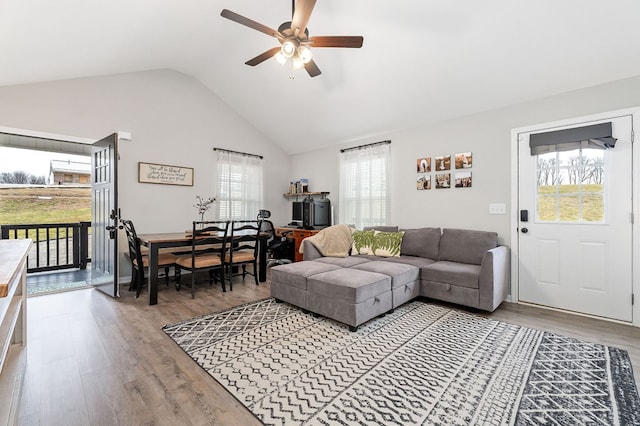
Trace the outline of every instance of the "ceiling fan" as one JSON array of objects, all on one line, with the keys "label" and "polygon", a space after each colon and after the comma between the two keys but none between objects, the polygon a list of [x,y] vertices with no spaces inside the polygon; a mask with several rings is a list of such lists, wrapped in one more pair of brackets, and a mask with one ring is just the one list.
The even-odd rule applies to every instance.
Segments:
[{"label": "ceiling fan", "polygon": [[298,0],[296,9],[295,0],[292,0],[292,20],[281,24],[276,30],[226,9],[222,9],[221,16],[276,38],[280,42],[280,46],[272,48],[249,60],[244,64],[255,66],[274,56],[277,61],[283,65],[290,59],[294,69],[304,68],[310,76],[314,77],[322,73],[312,58],[312,53],[310,48],[314,47],[361,48],[363,43],[363,36],[316,36],[310,37],[307,26],[316,0]]}]

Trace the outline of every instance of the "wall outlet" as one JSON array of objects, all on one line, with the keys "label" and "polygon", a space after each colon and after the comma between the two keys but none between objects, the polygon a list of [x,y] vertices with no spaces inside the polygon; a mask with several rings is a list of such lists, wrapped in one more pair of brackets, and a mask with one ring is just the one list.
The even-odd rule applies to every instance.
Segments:
[{"label": "wall outlet", "polygon": [[502,215],[506,214],[506,204],[502,203],[493,203],[489,204],[489,214],[492,215]]}]

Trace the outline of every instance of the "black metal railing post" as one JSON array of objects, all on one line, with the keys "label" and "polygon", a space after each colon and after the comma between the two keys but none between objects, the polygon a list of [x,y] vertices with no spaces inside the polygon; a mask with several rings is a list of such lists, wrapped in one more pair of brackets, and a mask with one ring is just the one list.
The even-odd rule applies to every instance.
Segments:
[{"label": "black metal railing post", "polygon": [[91,222],[85,221],[80,221],[80,240],[79,244],[80,252],[80,269],[86,269],[87,265],[90,260],[89,255],[89,248],[88,231],[91,226]]}]

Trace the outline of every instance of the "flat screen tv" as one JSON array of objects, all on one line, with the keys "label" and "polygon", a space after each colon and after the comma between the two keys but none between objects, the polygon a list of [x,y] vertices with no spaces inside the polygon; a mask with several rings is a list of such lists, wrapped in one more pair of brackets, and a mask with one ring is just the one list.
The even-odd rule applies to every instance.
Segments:
[{"label": "flat screen tv", "polygon": [[302,223],[303,219],[303,202],[294,201],[293,203],[292,201],[292,222],[298,222]]}]

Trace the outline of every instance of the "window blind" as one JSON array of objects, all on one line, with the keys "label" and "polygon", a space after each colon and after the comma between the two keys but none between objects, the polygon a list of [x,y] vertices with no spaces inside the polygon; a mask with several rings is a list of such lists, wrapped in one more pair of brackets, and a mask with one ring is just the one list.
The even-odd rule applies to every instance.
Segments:
[{"label": "window blind", "polygon": [[569,151],[582,148],[603,149],[614,148],[617,139],[612,137],[612,124],[610,122],[593,125],[533,134],[530,135],[529,143],[531,155],[536,155],[553,152]]}]

